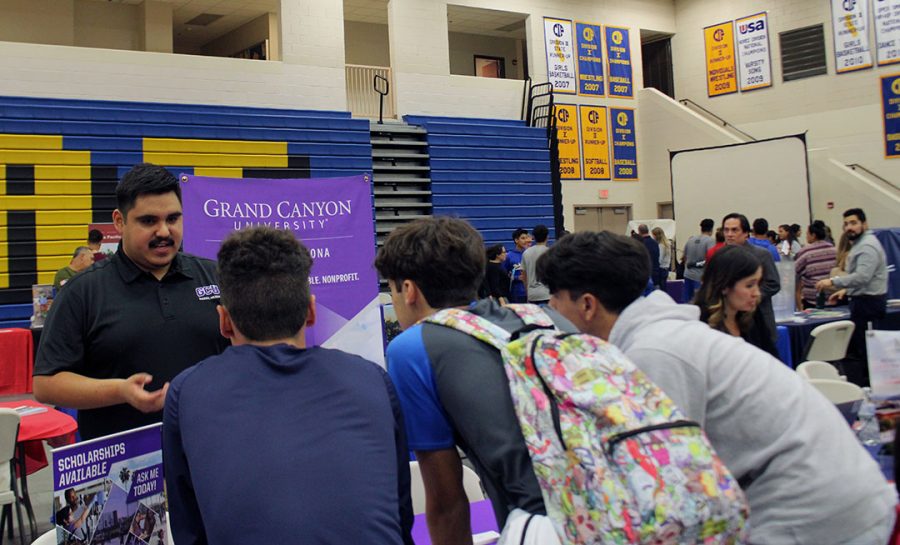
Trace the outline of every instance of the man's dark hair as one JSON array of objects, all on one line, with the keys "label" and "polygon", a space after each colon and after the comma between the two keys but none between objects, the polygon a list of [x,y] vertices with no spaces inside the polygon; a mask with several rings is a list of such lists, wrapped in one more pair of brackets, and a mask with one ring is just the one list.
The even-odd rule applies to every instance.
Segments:
[{"label": "man's dark hair", "polygon": [[492,261],[502,254],[504,250],[504,246],[501,244],[496,244],[491,246],[486,249],[486,258],[488,261]]},{"label": "man's dark hair", "polygon": [[174,191],[180,203],[182,199],[180,186],[177,179],[173,174],[163,167],[149,163],[141,163],[136,165],[122,177],[116,188],[117,209],[127,218],[127,214],[133,207],[138,197],[147,194],[160,195]]},{"label": "man's dark hair", "polygon": [[714,220],[710,218],[707,218],[702,220],[700,224],[701,232],[705,233],[708,232],[712,232],[714,225]]},{"label": "man's dark hair", "polygon": [[846,218],[854,214],[861,222],[866,222],[866,216],[864,211],[860,208],[851,208],[844,212],[842,218]]},{"label": "man's dark hair", "polygon": [[752,228],[753,234],[765,236],[768,231],[769,225],[765,218],[758,218],[753,221]]},{"label": "man's dark hair", "polygon": [[619,313],[642,294],[647,285],[650,273],[649,255],[644,244],[632,238],[619,235],[607,231],[599,232],[582,231],[568,235],[558,241],[537,260],[537,279],[546,285],[552,294],[562,290],[568,290],[574,299],[587,292],[595,296],[608,312]]},{"label": "man's dark hair", "polygon": [[649,233],[649,229],[647,225],[645,224],[639,224],[637,232],[641,235],[648,235]]},{"label": "man's dark hair", "polygon": [[811,234],[815,236],[818,241],[827,240],[827,233],[826,226],[824,222],[820,220],[816,220],[808,226],[807,231]]},{"label": "man's dark hair", "polygon": [[740,225],[742,232],[749,233],[751,229],[749,221],[745,215],[737,213],[730,213],[723,218],[722,222],[723,228],[726,220],[732,219],[739,219]]},{"label": "man's dark hair", "polygon": [[534,227],[532,234],[534,236],[535,242],[540,243],[546,242],[549,234],[549,230],[544,224],[539,224]]},{"label": "man's dark hair", "polygon": [[525,234],[528,234],[527,230],[523,228],[518,228],[513,231],[512,236],[512,240],[515,241],[521,236]]},{"label": "man's dark hair", "polygon": [[97,229],[91,229],[88,234],[87,242],[90,244],[100,244],[103,239],[103,235],[101,231]]},{"label": "man's dark hair", "polygon": [[397,228],[387,237],[375,260],[375,266],[382,277],[393,282],[399,290],[404,279],[413,281],[424,296],[429,306],[436,309],[470,304],[477,296],[477,291],[485,272],[485,252],[481,235],[465,220],[447,217],[432,217],[416,220]]},{"label": "man's dark hair", "polygon": [[306,322],[310,297],[308,280],[312,262],[309,251],[295,238],[291,232],[264,227],[235,231],[222,244],[218,253],[218,269],[221,303],[230,313],[233,323],[242,334],[252,341],[263,341],[283,339],[296,335]]}]

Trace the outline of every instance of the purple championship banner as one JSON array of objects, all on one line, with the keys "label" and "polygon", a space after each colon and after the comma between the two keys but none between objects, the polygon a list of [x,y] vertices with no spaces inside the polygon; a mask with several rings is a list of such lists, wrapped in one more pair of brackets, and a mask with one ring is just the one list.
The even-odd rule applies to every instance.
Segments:
[{"label": "purple championship banner", "polygon": [[63,447],[53,450],[54,514],[57,532],[57,543],[71,543],[104,545],[108,544],[163,545],[171,542],[166,530],[167,510],[162,462],[161,423]]},{"label": "purple championship banner", "polygon": [[307,344],[347,350],[384,366],[381,311],[378,299],[378,279],[374,269],[375,243],[370,177],[366,175],[336,178],[288,179],[221,178],[184,175],[180,176],[183,198],[184,220],[184,248],[186,252],[215,260],[221,243],[232,231],[258,226],[264,226],[291,231],[310,251],[314,262],[310,275],[310,288],[316,299],[316,324],[306,329]]}]

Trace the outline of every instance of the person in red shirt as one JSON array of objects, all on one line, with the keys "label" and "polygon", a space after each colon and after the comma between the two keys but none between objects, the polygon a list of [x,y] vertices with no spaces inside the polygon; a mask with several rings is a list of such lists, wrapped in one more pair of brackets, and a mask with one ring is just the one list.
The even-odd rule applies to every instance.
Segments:
[{"label": "person in red shirt", "polygon": [[716,244],[709,249],[706,254],[706,261],[709,262],[709,261],[715,253],[725,245],[725,239],[723,231],[721,227],[716,229],[715,234],[715,238]]}]

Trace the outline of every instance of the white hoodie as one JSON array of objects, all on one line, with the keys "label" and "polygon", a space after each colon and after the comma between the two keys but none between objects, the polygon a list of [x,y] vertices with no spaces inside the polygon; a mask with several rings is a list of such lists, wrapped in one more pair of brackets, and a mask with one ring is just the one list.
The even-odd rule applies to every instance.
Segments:
[{"label": "white hoodie", "polygon": [[699,321],[699,307],[676,304],[667,294],[657,290],[647,297],[638,299],[622,311],[611,331],[609,342],[617,346],[685,411],[689,418],[701,423],[718,455],[744,487],[750,506],[750,542],[756,544],[839,544],[866,531],[891,516],[897,502],[896,492],[885,480],[873,459],[861,446],[837,408],[784,364],[740,338],[718,332]]}]

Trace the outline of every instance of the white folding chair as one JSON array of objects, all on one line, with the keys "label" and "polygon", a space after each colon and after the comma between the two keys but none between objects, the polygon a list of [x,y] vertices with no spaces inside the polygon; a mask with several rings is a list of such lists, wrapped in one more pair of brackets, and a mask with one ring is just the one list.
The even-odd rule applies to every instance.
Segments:
[{"label": "white folding chair", "polygon": [[57,538],[56,529],[52,529],[38,537],[31,545],[57,545]]},{"label": "white folding chair", "polygon": [[847,380],[845,375],[840,375],[837,369],[832,365],[825,361],[806,361],[798,365],[796,369],[797,373],[803,378],[808,380],[811,379]]},{"label": "white folding chair", "polygon": [[16,483],[16,478],[13,460],[16,454],[16,447],[20,416],[14,409],[0,408],[0,506],[2,506],[2,515],[0,515],[0,538],[1,540],[8,520],[12,531],[12,506],[14,503],[17,517],[20,544],[25,545],[24,537],[25,531]]},{"label": "white folding chair", "polygon": [[[425,512],[425,490],[418,462],[410,461],[411,487],[411,498],[413,506],[413,511],[415,515],[420,514]],[[463,487],[469,502],[481,501],[485,498],[479,477],[472,469],[463,464]]]},{"label": "white folding chair", "polygon": [[463,465],[463,485],[467,498],[470,503],[483,500],[485,498],[480,479],[475,471],[466,465]]},{"label": "white folding chair", "polygon": [[810,379],[808,382],[821,392],[830,401],[835,404],[847,403],[864,399],[864,394],[862,388],[855,384],[841,380],[819,379]]},{"label": "white folding chair", "polygon": [[845,358],[848,346],[855,327],[854,323],[848,319],[819,325],[810,332],[811,340],[804,360],[835,361]]}]

